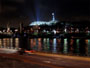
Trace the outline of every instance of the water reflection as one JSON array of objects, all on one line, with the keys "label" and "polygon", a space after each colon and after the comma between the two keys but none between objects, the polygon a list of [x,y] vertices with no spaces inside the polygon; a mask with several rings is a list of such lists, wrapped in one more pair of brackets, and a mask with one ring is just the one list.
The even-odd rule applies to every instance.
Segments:
[{"label": "water reflection", "polygon": [[64,39],[64,49],[63,53],[67,53],[67,39]]},{"label": "water reflection", "polygon": [[38,48],[38,51],[41,51],[42,49],[42,45],[41,38],[38,38],[38,46],[37,44]]},{"label": "water reflection", "polygon": [[87,51],[86,53],[86,50],[87,47],[85,39],[80,39],[79,43],[79,47],[80,55],[86,55]]},{"label": "water reflection", "polygon": [[0,39],[0,48],[5,48],[14,49],[18,49],[19,47],[19,39],[17,38],[2,38],[4,39]]},{"label": "water reflection", "polygon": [[[55,53],[71,54],[72,54],[76,55],[74,54],[79,55],[90,55],[90,39],[73,39],[67,38],[69,39],[60,38],[56,39],[58,38],[35,38],[31,39],[27,39],[27,42],[24,44],[27,44],[29,42],[28,46],[29,44],[28,48],[38,51],[48,52]],[[20,47],[18,46],[22,44],[20,44],[20,39],[18,38],[2,38],[4,39],[0,39],[0,48],[8,48],[13,49],[11,48],[17,49]]]},{"label": "water reflection", "polygon": [[51,50],[49,46],[49,38],[44,38],[43,43],[43,51],[48,52],[50,50]]},{"label": "water reflection", "polygon": [[57,53],[56,47],[57,43],[56,42],[56,38],[54,38],[53,41],[53,53]]},{"label": "water reflection", "polygon": [[76,42],[77,49],[75,50],[77,50],[77,54],[79,54],[79,39],[77,39]]},{"label": "water reflection", "polygon": [[87,42],[85,39],[62,39],[64,38],[59,39],[53,38],[55,39],[49,38],[39,38],[37,39],[30,39],[30,44],[32,49],[39,51],[49,52],[56,53],[60,53],[69,54],[67,53],[72,54],[81,55],[85,55],[90,54],[90,42],[89,38]]},{"label": "water reflection", "polygon": [[76,43],[77,39],[73,39],[72,50],[74,54],[77,54],[77,41]]},{"label": "water reflection", "polygon": [[87,44],[88,42],[87,47],[87,52],[89,53],[87,53],[90,57],[90,38],[88,41],[87,39]]}]

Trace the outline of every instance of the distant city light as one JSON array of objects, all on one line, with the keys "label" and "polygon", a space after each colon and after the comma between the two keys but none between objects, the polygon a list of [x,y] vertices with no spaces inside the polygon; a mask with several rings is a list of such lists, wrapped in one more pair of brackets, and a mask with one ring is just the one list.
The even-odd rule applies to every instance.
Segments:
[{"label": "distant city light", "polygon": [[0,31],[1,34],[3,32],[1,31]]},{"label": "distant city light", "polygon": [[17,30],[19,29],[15,29],[15,32],[19,31]]},{"label": "distant city light", "polygon": [[2,31],[5,32],[5,30]]},{"label": "distant city light", "polygon": [[66,27],[64,30],[65,34],[67,31]]},{"label": "distant city light", "polygon": [[34,21],[36,22],[32,22],[30,25],[30,26],[41,25],[51,25],[55,23],[57,23],[57,21],[48,21],[50,22],[42,21]]},{"label": "distant city light", "polygon": [[46,32],[46,30],[43,30],[43,32]]},{"label": "distant city light", "polygon": [[53,30],[54,34],[56,34],[56,30]]}]

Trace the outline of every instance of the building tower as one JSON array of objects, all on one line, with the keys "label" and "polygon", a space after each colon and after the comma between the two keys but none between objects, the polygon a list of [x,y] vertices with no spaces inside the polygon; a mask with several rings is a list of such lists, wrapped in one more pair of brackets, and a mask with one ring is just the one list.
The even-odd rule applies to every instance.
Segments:
[{"label": "building tower", "polygon": [[21,34],[22,32],[22,24],[20,22],[19,28]]},{"label": "building tower", "polygon": [[10,32],[10,26],[8,22],[7,27],[7,32]]},{"label": "building tower", "polygon": [[24,32],[23,31],[23,23],[20,23],[20,33]]},{"label": "building tower", "polygon": [[52,13],[52,21],[55,21],[55,15],[56,14]]}]

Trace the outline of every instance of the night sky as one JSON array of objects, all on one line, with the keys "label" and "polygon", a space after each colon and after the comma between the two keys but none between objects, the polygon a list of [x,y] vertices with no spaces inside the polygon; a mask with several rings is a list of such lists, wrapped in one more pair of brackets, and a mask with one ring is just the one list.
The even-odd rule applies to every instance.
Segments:
[{"label": "night sky", "polygon": [[48,21],[52,19],[51,15],[54,11],[57,20],[62,21],[77,21],[86,20],[90,21],[89,16],[90,18],[90,1],[88,0],[0,0],[0,26],[6,26],[7,22],[8,23],[12,26],[16,26],[20,25],[18,23],[22,21],[23,21],[25,25],[27,25],[31,22],[36,20],[41,21]]}]

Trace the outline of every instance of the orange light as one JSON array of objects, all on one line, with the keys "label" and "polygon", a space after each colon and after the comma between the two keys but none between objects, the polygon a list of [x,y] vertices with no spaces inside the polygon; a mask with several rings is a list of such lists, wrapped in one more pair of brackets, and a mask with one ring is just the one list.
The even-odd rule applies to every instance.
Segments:
[{"label": "orange light", "polygon": [[36,51],[34,50],[27,51],[29,50],[27,50],[24,52],[29,53],[34,53]]}]

